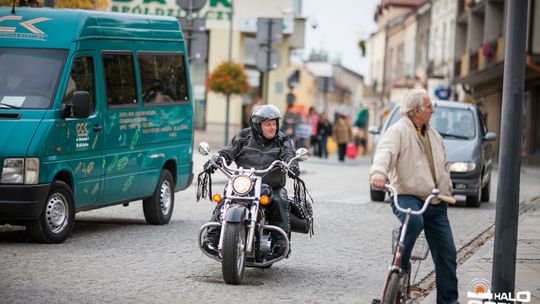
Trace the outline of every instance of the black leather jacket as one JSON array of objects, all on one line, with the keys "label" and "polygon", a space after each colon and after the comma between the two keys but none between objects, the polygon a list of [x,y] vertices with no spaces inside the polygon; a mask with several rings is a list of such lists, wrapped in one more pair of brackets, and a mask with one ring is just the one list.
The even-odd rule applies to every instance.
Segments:
[{"label": "black leather jacket", "polygon": [[[267,140],[260,135],[252,133],[251,128],[244,128],[238,132],[232,139],[229,145],[220,150],[219,154],[225,158],[229,165],[233,160],[238,167],[262,169],[266,168],[274,161],[278,159],[287,162],[295,156],[293,145],[289,138],[283,133],[279,131],[277,135],[273,139]],[[267,184],[274,188],[285,186],[286,180],[286,176],[278,166],[263,177],[262,182]],[[298,163],[296,160],[290,166],[298,168]]]}]

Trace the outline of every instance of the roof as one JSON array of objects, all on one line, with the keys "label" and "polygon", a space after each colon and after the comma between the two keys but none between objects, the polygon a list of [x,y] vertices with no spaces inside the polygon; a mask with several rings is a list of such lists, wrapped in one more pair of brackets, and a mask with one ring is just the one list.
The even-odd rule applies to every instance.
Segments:
[{"label": "roof", "polygon": [[0,16],[11,17],[1,23],[10,30],[0,32],[0,45],[5,44],[16,47],[69,48],[73,42],[79,40],[100,38],[121,39],[183,40],[178,21],[171,17],[131,14],[84,10],[37,8],[20,7],[15,9],[15,14],[11,13],[11,7],[0,7]]}]

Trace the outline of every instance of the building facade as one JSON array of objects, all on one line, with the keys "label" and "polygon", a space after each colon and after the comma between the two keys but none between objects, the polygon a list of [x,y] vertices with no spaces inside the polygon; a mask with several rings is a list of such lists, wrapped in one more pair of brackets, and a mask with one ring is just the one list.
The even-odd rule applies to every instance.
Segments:
[{"label": "building facade", "polygon": [[[223,132],[223,127],[225,123],[226,96],[206,91],[205,82],[209,74],[220,64],[229,60],[244,65],[251,87],[249,93],[244,96],[230,96],[230,114],[229,118],[231,134],[242,126],[242,122],[245,118],[245,110],[254,102],[268,102],[276,105],[284,111],[286,98],[286,81],[291,50],[303,47],[304,37],[304,19],[300,17],[301,9],[301,0],[261,0],[257,1],[243,0],[209,0],[202,9],[191,14],[179,7],[176,0],[111,0],[110,10],[128,13],[163,15],[189,19],[199,18],[205,21],[202,31],[206,32],[208,39],[205,59],[191,62],[193,92],[195,103],[195,128],[210,131]],[[257,25],[257,18],[283,18],[282,35],[282,41],[271,46],[279,53],[280,61],[271,72],[262,73],[256,66],[256,58],[259,45],[256,39]]]},{"label": "building facade", "polygon": [[[382,0],[376,12],[376,20],[379,25],[378,31],[370,36],[368,47],[368,86],[376,89],[370,91],[372,103],[375,107],[375,117],[384,117],[389,104],[394,98],[397,102],[396,83],[404,83],[399,79],[410,76],[410,63],[414,66],[415,87],[424,87],[433,97],[475,104],[485,116],[489,130],[500,135],[505,51],[510,46],[506,46],[506,19],[508,0],[454,0],[402,1]],[[526,66],[521,153],[524,164],[540,165],[540,0],[529,0],[527,24]],[[415,60],[409,59],[407,42],[414,40],[416,52]],[[377,59],[384,57],[384,68],[382,79],[377,71]],[[375,53],[381,49],[379,40],[381,35],[385,36],[384,54]],[[416,38],[411,40],[412,24],[416,24]],[[499,141],[492,143],[497,154]],[[383,119],[369,122],[381,125]],[[378,84],[379,78],[383,81],[382,85]],[[370,55],[369,46],[374,50]],[[427,50],[427,60],[423,58]],[[414,23],[411,18],[417,19]]]}]

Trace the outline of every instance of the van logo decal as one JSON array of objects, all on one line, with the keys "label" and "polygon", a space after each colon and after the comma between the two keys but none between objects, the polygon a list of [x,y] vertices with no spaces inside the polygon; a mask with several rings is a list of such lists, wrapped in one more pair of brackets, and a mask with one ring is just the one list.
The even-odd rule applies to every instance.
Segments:
[{"label": "van logo decal", "polygon": [[[50,20],[50,18],[43,17],[39,17],[21,22],[18,24],[26,29],[31,33],[23,32],[16,32],[17,28],[14,26],[0,26],[0,38],[14,38],[36,40],[45,40],[44,38],[47,36],[45,32],[35,26],[35,24]],[[0,18],[0,25],[4,22],[14,21],[18,21],[22,20],[23,16],[4,16]]]},{"label": "van logo decal", "polygon": [[30,31],[35,34],[45,35],[45,33],[39,29],[34,26],[33,24],[38,23],[45,21],[50,20],[50,18],[40,17],[42,18],[37,18],[33,19],[23,22],[20,23],[20,25],[26,28]]},{"label": "van logo decal", "polygon": [[88,132],[87,127],[88,123],[78,123],[76,126],[76,131],[78,136],[84,136],[88,135]]}]

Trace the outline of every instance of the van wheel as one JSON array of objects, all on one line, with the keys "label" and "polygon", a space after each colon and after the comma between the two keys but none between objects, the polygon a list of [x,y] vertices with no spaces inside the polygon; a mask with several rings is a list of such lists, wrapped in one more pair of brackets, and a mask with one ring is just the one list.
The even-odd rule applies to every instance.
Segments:
[{"label": "van wheel", "polygon": [[44,209],[38,219],[26,222],[26,226],[27,232],[34,241],[44,243],[61,243],[65,241],[71,232],[73,228],[75,220],[75,212],[73,195],[70,187],[65,183],[61,181],[55,181],[52,184],[47,197]]},{"label": "van wheel", "polygon": [[146,221],[148,224],[161,225],[167,224],[169,222],[172,215],[174,204],[174,182],[171,173],[166,169],[161,172],[154,194],[150,197],[143,200],[143,210]]},{"label": "van wheel", "polygon": [[383,191],[381,191],[373,189],[370,186],[370,197],[372,201],[381,202],[385,200],[385,196],[387,194]]}]

